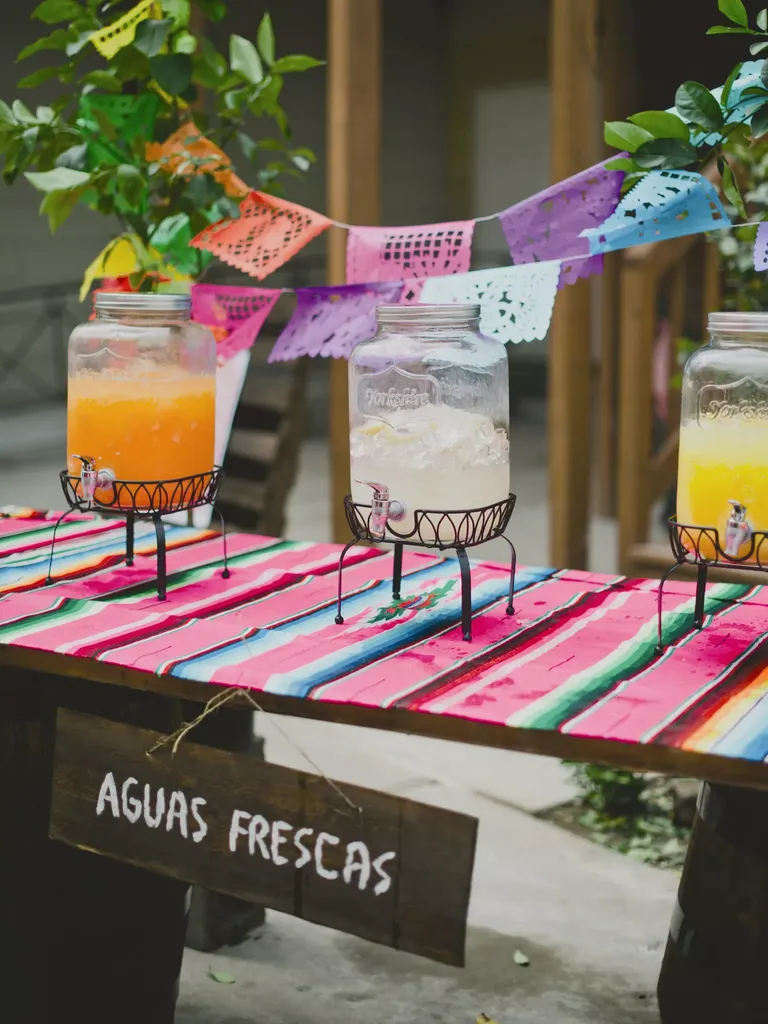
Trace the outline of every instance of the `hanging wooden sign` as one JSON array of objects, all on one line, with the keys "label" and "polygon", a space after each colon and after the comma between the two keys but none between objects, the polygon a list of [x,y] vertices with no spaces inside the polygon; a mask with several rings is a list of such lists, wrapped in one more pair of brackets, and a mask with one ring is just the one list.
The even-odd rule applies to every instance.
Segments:
[{"label": "hanging wooden sign", "polygon": [[63,709],[58,710],[50,831],[51,837],[152,871],[244,899],[389,946],[462,967],[477,827],[475,818],[264,762],[249,755],[228,753],[183,739],[175,755],[167,745],[148,755],[160,737],[158,733]]}]

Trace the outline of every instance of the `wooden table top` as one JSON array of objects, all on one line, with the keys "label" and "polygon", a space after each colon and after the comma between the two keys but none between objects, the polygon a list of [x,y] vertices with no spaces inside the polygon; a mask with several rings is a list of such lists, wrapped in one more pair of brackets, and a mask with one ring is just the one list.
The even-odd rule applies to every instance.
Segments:
[{"label": "wooden table top", "polygon": [[251,535],[229,535],[231,577],[222,579],[222,539],[212,531],[168,526],[168,600],[159,603],[155,591],[155,541],[152,523],[136,524],[136,564],[124,566],[124,522],[72,514],[62,522],[54,553],[52,585],[45,585],[55,513],[6,508],[0,511],[0,664],[205,701],[220,687],[247,687],[265,711],[314,717],[602,763],[768,788],[768,588],[713,583],[707,590],[705,629],[693,629],[694,586],[684,581],[667,583],[664,600],[665,654],[655,654],[657,582],[566,570],[518,568],[514,617],[505,615],[508,569],[488,562],[473,562],[474,641],[461,640],[459,575],[456,560],[406,551],[401,602],[391,599],[392,552],[358,548],[350,552],[344,575],[344,626],[334,625],[339,548],[333,545],[289,542]]}]

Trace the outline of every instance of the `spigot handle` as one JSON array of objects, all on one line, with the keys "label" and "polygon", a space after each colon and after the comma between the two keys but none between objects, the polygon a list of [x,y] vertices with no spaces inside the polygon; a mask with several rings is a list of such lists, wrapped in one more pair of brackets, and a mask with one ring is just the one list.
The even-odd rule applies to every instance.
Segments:
[{"label": "spigot handle", "polygon": [[740,502],[729,498],[729,503],[733,508],[735,516],[744,516],[747,511],[747,507]]},{"label": "spigot handle", "polygon": [[69,458],[79,460],[82,464],[82,471],[94,471],[94,459],[89,456],[84,456],[76,454],[72,454]]},{"label": "spigot handle", "polygon": [[389,498],[389,490],[388,486],[371,481],[360,480],[356,479],[355,482],[364,486],[368,486],[372,488],[374,492],[374,496],[376,500],[387,501]]}]

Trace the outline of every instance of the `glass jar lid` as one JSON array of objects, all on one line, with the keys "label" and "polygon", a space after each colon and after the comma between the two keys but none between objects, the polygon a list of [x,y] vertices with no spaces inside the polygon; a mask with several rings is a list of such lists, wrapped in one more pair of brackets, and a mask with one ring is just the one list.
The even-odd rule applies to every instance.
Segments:
[{"label": "glass jar lid", "polygon": [[188,319],[191,314],[191,296],[187,293],[167,293],[97,292],[94,301],[96,315],[112,315],[152,314],[156,316],[166,315],[175,319]]},{"label": "glass jar lid", "polygon": [[479,321],[481,313],[480,304],[453,304],[401,304],[381,305],[376,308],[377,323],[381,326],[397,325],[419,327],[461,325]]},{"label": "glass jar lid", "polygon": [[711,332],[719,334],[768,334],[768,313],[764,312],[713,312],[708,315],[708,327]]}]

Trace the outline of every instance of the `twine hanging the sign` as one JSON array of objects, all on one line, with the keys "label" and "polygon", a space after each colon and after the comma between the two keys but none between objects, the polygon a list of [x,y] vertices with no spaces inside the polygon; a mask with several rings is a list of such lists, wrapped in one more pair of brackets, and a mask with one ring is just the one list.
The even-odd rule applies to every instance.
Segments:
[{"label": "twine hanging the sign", "polygon": [[[315,762],[288,734],[275,720],[275,716],[266,712],[247,690],[239,687],[233,687],[220,691],[210,698],[199,715],[191,721],[183,723],[177,730],[166,736],[161,736],[153,746],[146,751],[146,757],[151,758],[154,753],[170,744],[172,757],[177,753],[181,741],[210,715],[226,704],[240,697],[268,719],[282,736],[359,818],[363,817],[363,809],[352,801],[335,782],[326,775]],[[335,809],[337,813],[348,817],[347,812]]]}]

